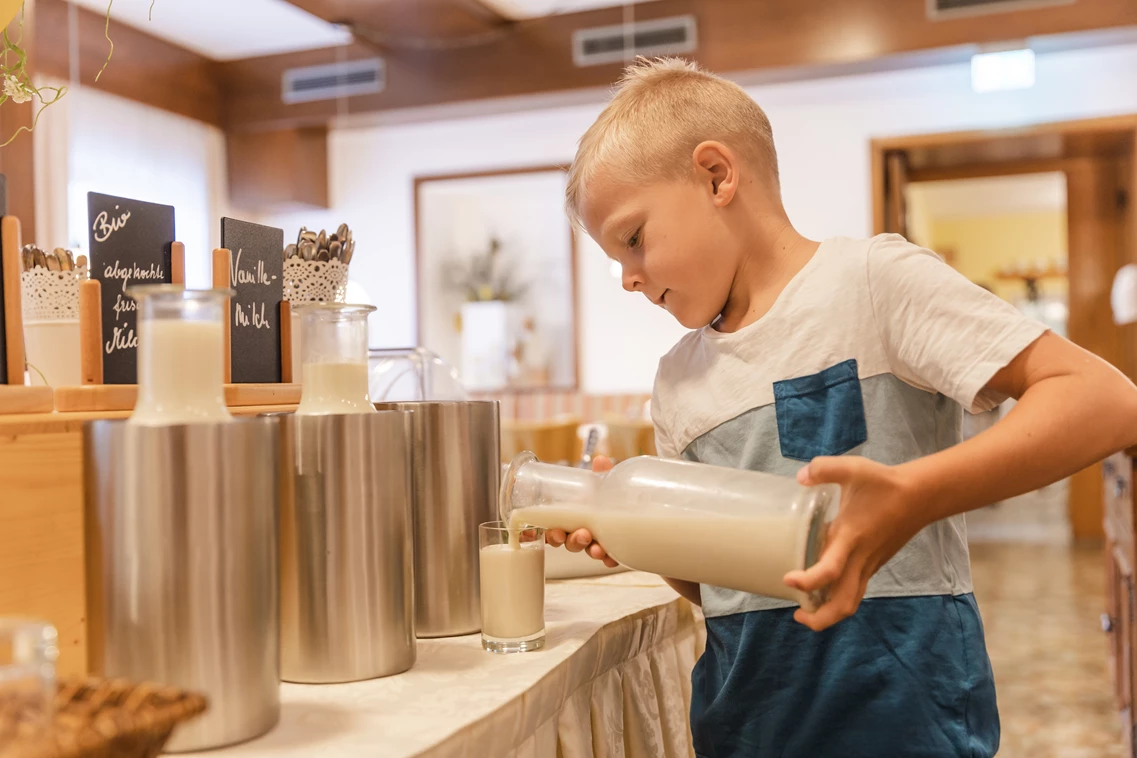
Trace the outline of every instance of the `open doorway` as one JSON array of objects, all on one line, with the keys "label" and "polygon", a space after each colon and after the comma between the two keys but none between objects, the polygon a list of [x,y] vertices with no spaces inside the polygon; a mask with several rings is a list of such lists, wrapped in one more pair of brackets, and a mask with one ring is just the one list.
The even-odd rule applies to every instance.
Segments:
[{"label": "open doorway", "polygon": [[[1059,334],[1068,335],[1068,253],[1066,175],[1058,171],[1003,176],[910,182],[906,188],[906,223],[909,240],[939,253],[950,265],[973,282],[984,287]],[[1072,536],[1067,510],[1069,482],[1065,480],[1040,490],[968,514],[968,535],[971,541],[1010,541],[1066,544]],[[965,436],[972,436],[997,421],[1014,402],[1009,402],[991,411],[965,418]]]},{"label": "open doorway", "polygon": [[[1041,294],[1060,287],[1063,274],[1066,281],[1066,336],[1115,365],[1132,378],[1137,377],[1137,329],[1115,325],[1109,299],[1114,275],[1123,264],[1137,261],[1137,216],[1131,212],[1130,193],[1137,181],[1134,157],[1137,150],[1137,116],[1122,116],[1008,129],[921,135],[873,140],[871,149],[874,232],[897,232],[908,236],[919,235],[920,209],[910,214],[910,188],[918,184],[1059,174],[1065,181],[1066,271],[1044,271],[1029,285],[1022,275],[1034,272],[1013,270],[989,284],[995,292],[1022,299],[1024,287],[1036,287]],[[1100,543],[1104,537],[1101,465],[1076,473],[1069,481],[1066,512],[1073,540]]]}]

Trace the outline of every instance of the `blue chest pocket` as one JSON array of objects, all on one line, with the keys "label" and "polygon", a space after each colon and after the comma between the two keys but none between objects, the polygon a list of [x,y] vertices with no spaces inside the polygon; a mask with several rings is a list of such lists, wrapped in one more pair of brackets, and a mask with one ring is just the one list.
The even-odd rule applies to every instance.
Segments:
[{"label": "blue chest pocket", "polygon": [[855,360],[851,359],[825,369],[816,374],[774,382],[775,407],[781,451],[784,457],[807,462],[815,457],[840,455],[867,441],[867,433],[862,393]]}]

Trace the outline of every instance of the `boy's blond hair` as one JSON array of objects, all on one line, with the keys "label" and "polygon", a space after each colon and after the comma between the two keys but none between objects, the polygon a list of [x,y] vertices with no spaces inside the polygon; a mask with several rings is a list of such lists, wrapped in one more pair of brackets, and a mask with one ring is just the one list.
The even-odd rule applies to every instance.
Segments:
[{"label": "boy's blond hair", "polygon": [[756,102],[738,85],[701,69],[697,64],[678,58],[639,59],[625,70],[611,102],[582,137],[568,175],[565,204],[570,217],[579,224],[579,210],[583,192],[602,167],[616,170],[619,181],[637,182],[686,177],[691,170],[690,158],[695,147],[703,141],[717,140],[739,152],[744,160],[766,174],[775,189],[778,185],[777,161],[770,121]]}]

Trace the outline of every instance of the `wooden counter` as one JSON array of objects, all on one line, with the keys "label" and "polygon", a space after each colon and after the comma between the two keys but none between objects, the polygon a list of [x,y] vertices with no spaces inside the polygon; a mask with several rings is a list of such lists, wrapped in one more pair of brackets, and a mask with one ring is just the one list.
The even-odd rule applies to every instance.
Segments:
[{"label": "wooden counter", "polygon": [[[0,615],[22,615],[45,619],[57,626],[60,647],[59,672],[64,675],[87,672],[84,552],[82,430],[84,421],[127,417],[128,411],[97,413],[49,413],[0,416]],[[234,416],[294,410],[295,405],[230,408]]]}]

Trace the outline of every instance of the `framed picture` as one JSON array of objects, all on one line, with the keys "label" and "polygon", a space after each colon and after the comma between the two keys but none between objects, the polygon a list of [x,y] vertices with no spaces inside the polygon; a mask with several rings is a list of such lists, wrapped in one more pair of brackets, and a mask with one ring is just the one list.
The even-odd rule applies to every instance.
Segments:
[{"label": "framed picture", "polygon": [[574,234],[563,208],[567,174],[561,165],[415,178],[415,197],[418,345],[434,351],[457,368],[468,391],[575,389],[578,383],[578,328],[576,306],[577,291]]}]

